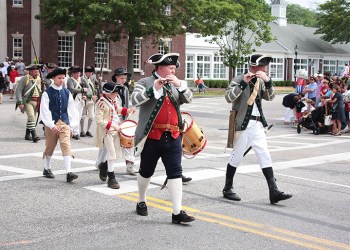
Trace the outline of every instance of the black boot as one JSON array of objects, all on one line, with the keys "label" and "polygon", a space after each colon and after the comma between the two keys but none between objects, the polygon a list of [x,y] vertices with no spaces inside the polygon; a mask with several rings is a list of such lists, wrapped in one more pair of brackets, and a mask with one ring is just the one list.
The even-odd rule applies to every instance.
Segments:
[{"label": "black boot", "polygon": [[233,186],[233,178],[235,174],[236,170],[236,167],[234,167],[229,164],[227,164],[226,177],[225,186],[223,190],[223,194],[224,198],[231,200],[238,201],[242,200],[241,199],[234,191]]},{"label": "black boot", "polygon": [[37,135],[35,129],[31,130],[30,132],[32,136],[32,139],[34,143],[38,142],[40,139]]},{"label": "black boot", "polygon": [[108,178],[107,186],[112,189],[119,189],[120,187],[120,186],[115,177],[115,176],[114,172],[107,172]]},{"label": "black boot", "polygon": [[26,129],[25,140],[27,140],[31,141],[32,139],[31,134],[30,136],[31,133],[29,129]]},{"label": "black boot", "polygon": [[107,176],[107,170],[108,168],[107,161],[103,162],[98,165],[99,170],[99,174],[100,180],[104,182],[105,180],[106,182]]},{"label": "black boot", "polygon": [[269,189],[269,193],[270,203],[273,204],[278,203],[279,201],[288,199],[292,197],[292,195],[291,194],[287,194],[283,192],[282,192],[278,189],[276,184],[276,180],[274,177],[274,175],[272,167],[267,167],[269,168],[263,168],[262,170],[265,177],[267,181]]}]

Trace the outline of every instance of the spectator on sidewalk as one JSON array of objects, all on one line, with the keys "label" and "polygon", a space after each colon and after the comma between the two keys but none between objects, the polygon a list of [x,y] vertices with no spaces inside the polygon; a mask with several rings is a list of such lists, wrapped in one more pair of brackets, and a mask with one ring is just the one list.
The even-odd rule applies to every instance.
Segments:
[{"label": "spectator on sidewalk", "polygon": [[205,84],[203,78],[202,80],[200,75],[197,75],[197,80],[195,80],[195,82],[197,86],[198,92],[200,93],[202,93],[200,92],[205,93]]}]

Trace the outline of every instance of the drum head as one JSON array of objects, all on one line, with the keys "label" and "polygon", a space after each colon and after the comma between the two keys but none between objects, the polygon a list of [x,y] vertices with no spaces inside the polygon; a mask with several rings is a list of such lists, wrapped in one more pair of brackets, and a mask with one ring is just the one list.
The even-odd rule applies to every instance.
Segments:
[{"label": "drum head", "polygon": [[135,134],[137,123],[135,121],[131,120],[125,120],[125,121],[121,123],[120,128],[121,126],[121,130],[120,133],[124,135],[129,137],[133,137]]},{"label": "drum head", "polygon": [[183,112],[181,113],[182,119],[182,121],[184,125],[184,129],[183,132],[187,132],[191,127],[193,122],[193,118],[192,117],[189,113],[185,112]]}]

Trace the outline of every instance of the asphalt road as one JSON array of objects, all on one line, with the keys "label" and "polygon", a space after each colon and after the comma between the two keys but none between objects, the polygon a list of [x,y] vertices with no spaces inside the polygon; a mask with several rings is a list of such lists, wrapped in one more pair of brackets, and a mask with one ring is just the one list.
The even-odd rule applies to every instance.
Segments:
[{"label": "asphalt road", "polygon": [[42,140],[35,144],[24,140],[26,116],[14,110],[15,102],[6,96],[0,107],[1,116],[0,123],[0,249],[186,249],[350,249],[350,219],[349,215],[350,195],[350,133],[335,137],[330,135],[313,135],[311,131],[304,130],[297,135],[295,127],[283,125],[282,119],[284,112],[281,102],[283,95],[278,95],[274,101],[263,103],[264,111],[269,123],[275,124],[267,136],[278,186],[283,191],[293,194],[293,198],[274,205],[269,204],[267,185],[253,151],[246,156],[235,177],[234,186],[243,201],[237,202],[223,200],[221,191],[224,185],[226,166],[230,150],[225,150],[230,105],[222,97],[210,98],[195,98],[192,104],[184,105],[181,109],[191,114],[208,139],[205,149],[193,159],[183,159],[184,175],[193,177],[193,181],[183,186],[183,205],[185,210],[196,217],[196,221],[188,225],[172,225],[168,189],[160,190],[165,174],[163,164],[159,163],[148,193],[149,217],[136,216],[135,210],[137,195],[136,177],[127,175],[122,160],[115,171],[121,190],[110,190],[99,179],[94,165],[97,152],[91,137],[72,142],[75,157],[72,166],[80,177],[72,183],[66,183],[61,152],[57,145],[53,162],[54,179],[42,178],[44,141],[41,126],[37,129]]}]

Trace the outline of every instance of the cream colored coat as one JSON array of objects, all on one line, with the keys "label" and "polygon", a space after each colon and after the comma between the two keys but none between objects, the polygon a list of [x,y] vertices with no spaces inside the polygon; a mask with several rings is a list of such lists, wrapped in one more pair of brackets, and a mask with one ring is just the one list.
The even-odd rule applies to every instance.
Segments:
[{"label": "cream colored coat", "polygon": [[102,97],[97,101],[96,106],[96,111],[95,118],[97,126],[96,127],[95,143],[96,147],[103,148],[103,144],[104,136],[108,133],[115,133],[119,138],[119,133],[115,132],[113,127],[111,125],[108,131],[107,129],[107,125],[111,122],[116,125],[120,125],[120,120],[119,122],[118,114],[121,114],[123,109],[118,107],[115,111],[113,107],[108,101],[108,100],[103,97]]}]

